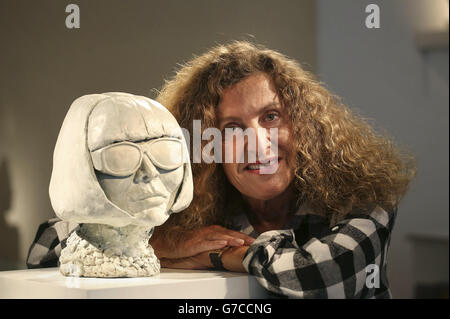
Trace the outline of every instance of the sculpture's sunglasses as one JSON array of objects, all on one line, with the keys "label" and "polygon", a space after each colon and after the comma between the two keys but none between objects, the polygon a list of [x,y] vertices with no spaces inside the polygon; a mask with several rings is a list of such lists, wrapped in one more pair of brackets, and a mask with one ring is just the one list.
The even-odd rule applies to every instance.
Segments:
[{"label": "sculpture's sunglasses", "polygon": [[122,142],[110,145],[95,151],[91,152],[92,161],[95,169],[103,173],[119,177],[129,176],[137,171],[141,165],[145,154],[155,166],[164,170],[172,170],[182,166],[184,157],[182,141],[176,138],[158,138],[140,144],[136,144],[131,142]]}]

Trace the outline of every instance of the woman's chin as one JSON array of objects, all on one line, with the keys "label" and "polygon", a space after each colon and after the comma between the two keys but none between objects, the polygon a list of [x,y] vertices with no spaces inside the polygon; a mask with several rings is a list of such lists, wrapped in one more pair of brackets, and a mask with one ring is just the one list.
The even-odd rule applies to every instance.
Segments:
[{"label": "woman's chin", "polygon": [[270,200],[276,197],[284,192],[285,188],[283,187],[279,187],[275,186],[271,187],[268,185],[261,185],[261,187],[258,187],[258,185],[254,185],[251,189],[247,189],[241,193],[244,195],[257,200]]}]

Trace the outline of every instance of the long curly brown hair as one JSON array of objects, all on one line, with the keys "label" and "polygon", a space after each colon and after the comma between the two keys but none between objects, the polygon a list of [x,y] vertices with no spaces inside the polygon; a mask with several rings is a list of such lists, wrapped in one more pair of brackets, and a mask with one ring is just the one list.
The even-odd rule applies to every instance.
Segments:
[{"label": "long curly brown hair", "polygon": [[[328,91],[311,73],[306,71],[295,61],[277,52],[248,42],[238,41],[229,44],[216,46],[204,54],[195,58],[181,67],[173,78],[165,83],[157,99],[171,111],[182,127],[193,133],[193,120],[201,120],[203,130],[209,127],[217,127],[216,113],[223,91],[252,74],[263,72],[270,77],[277,91],[280,101],[287,111],[293,128],[292,149],[296,150],[295,176],[294,180],[299,202],[306,202],[317,213],[336,221],[354,209],[366,210],[376,204],[386,209],[395,209],[406,192],[409,184],[415,174],[414,158],[394,145],[391,138],[376,133],[368,121],[357,115],[344,105],[339,98]],[[226,180],[221,164],[193,163],[194,198],[189,208],[179,214],[173,214],[162,227],[165,231],[187,229],[213,224],[223,224],[225,219],[227,203],[239,200],[234,187]]]}]

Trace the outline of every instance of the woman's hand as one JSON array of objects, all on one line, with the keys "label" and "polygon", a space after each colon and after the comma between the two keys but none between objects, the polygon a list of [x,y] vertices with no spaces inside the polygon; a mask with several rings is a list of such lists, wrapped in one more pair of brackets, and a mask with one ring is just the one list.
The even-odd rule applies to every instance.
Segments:
[{"label": "woman's hand", "polygon": [[[165,268],[183,269],[196,270],[202,270],[214,268],[210,260],[209,253],[211,251],[206,251],[190,257],[180,258],[177,259],[163,258],[160,259],[161,266]],[[236,247],[230,247],[224,251],[221,257],[222,263],[225,269],[230,271],[239,272],[246,272],[245,268],[243,267],[242,262],[243,258],[249,247],[250,246],[238,246]]]},{"label": "woman's hand", "polygon": [[[239,247],[244,245],[248,246],[252,244],[255,239],[243,233],[235,231],[216,225],[212,225],[193,230],[184,231],[179,235],[179,239],[174,243],[170,244],[168,241],[164,240],[164,236],[159,236],[156,230],[149,242],[155,251],[156,255],[160,260],[164,258],[169,259],[177,259],[196,256],[194,263],[199,266],[205,258],[201,255],[199,256],[201,253],[223,248],[227,246],[235,247]],[[209,257],[206,253],[207,258],[209,262]],[[199,269],[206,269],[204,268],[196,268]]]}]

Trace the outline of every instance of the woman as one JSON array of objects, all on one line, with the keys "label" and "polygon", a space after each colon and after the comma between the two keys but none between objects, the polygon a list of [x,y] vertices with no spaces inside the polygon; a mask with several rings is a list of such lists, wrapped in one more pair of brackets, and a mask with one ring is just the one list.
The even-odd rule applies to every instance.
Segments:
[{"label": "woman", "polygon": [[[413,162],[385,137],[377,135],[365,121],[354,114],[297,63],[279,53],[244,42],[235,42],[228,45],[219,46],[194,59],[179,70],[174,78],[166,83],[157,99],[173,113],[181,126],[193,134],[193,120],[201,120],[202,129],[215,127],[221,130],[231,129],[278,130],[277,154],[275,164],[270,160],[274,157],[271,138],[257,136],[257,148],[264,150],[255,163],[236,161],[238,153],[252,152],[248,143],[241,150],[235,143],[223,142],[223,151],[234,150],[236,157],[232,163],[192,163],[194,186],[194,198],[190,206],[181,214],[173,214],[165,224],[157,228],[150,242],[163,267],[191,269],[203,269],[212,268],[246,272],[254,275],[262,286],[275,296],[299,298],[391,298],[386,271],[388,248],[399,202],[414,174]],[[379,270],[373,281],[366,282],[373,268]],[[267,165],[275,169],[273,174],[262,174]]]},{"label": "woman", "polygon": [[[200,119],[203,127],[254,129],[278,128],[278,161],[275,174],[261,174],[260,169],[270,154],[259,160],[260,166],[247,163],[193,163],[194,199],[189,208],[181,214],[172,215],[168,222],[157,230],[151,241],[164,267],[202,269],[214,266],[209,250],[221,248],[221,264],[226,270],[249,272],[269,291],[280,296],[307,298],[339,297],[360,298],[391,298],[386,272],[386,259],[398,204],[415,172],[412,160],[394,147],[389,139],[376,134],[364,120],[356,116],[297,63],[279,53],[244,42],[235,42],[228,45],[216,47],[183,66],[172,80],[168,81],[157,99],[172,112],[182,127],[186,128],[193,134],[193,120]],[[366,270],[379,269],[379,281],[372,288],[366,285]],[[242,239],[241,246],[237,240],[229,241],[233,237]],[[237,147],[224,144],[224,149]],[[265,139],[258,139],[263,145]]]}]

